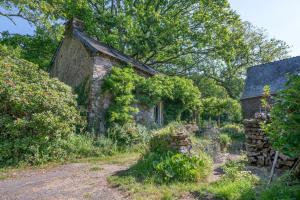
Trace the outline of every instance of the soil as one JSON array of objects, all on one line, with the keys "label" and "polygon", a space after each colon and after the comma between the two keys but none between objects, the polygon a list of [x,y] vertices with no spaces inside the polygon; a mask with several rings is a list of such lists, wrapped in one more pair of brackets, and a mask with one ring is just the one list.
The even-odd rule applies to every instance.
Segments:
[{"label": "soil", "polygon": [[41,199],[45,200],[76,199],[85,199],[110,200],[129,199],[116,188],[110,187],[106,179],[110,175],[126,169],[128,165],[123,166],[119,165],[111,164],[98,165],[90,163],[73,163],[45,170],[29,170],[15,174],[13,178],[0,181],[0,200],[32,200]]}]

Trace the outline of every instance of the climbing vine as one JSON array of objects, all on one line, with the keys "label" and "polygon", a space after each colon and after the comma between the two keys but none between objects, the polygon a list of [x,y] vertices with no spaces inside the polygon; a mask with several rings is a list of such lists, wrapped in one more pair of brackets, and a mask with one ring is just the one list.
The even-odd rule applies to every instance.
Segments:
[{"label": "climbing vine", "polygon": [[201,102],[200,101],[200,92],[198,88],[193,85],[193,81],[191,80],[175,76],[171,77],[163,75],[156,75],[149,78],[145,78],[136,74],[131,67],[119,68],[115,66],[112,70],[111,74],[104,79],[104,91],[109,92],[112,96],[112,103],[107,112],[108,121],[111,123],[118,123],[122,124],[132,122],[134,114],[139,110],[133,105],[137,104],[141,104],[151,108],[161,101],[165,102],[164,110],[165,118],[165,122],[168,122],[176,120],[182,120],[182,113],[188,113],[192,114],[193,111],[199,111]]}]

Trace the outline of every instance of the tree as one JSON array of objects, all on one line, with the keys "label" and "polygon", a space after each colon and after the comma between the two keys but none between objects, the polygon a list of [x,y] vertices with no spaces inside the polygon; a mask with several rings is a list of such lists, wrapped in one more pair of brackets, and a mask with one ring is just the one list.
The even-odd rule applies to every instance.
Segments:
[{"label": "tree", "polygon": [[235,121],[239,121],[241,118],[241,108],[239,102],[236,100],[229,98],[221,99],[223,98],[209,97],[211,98],[206,98],[202,100],[203,106],[203,113],[202,115],[210,118],[212,117],[217,119],[219,127],[221,123],[221,117],[224,116],[228,119],[226,120]]},{"label": "tree", "polygon": [[[238,15],[230,9],[230,6],[227,0],[189,0],[185,1],[177,0],[139,0],[135,1],[119,0],[93,0],[67,1],[58,0],[54,1],[45,0],[37,2],[31,1],[15,1],[11,0],[0,4],[7,12],[2,14],[10,19],[14,16],[19,16],[41,27],[48,27],[52,24],[61,22],[60,20],[66,20],[76,16],[83,20],[90,35],[94,36],[105,43],[126,53],[156,68],[162,66],[167,71],[175,67],[179,67],[190,62],[192,55],[197,54],[205,55],[214,54],[214,55],[225,54],[230,55],[233,49],[227,46],[242,40],[228,40],[234,32],[235,26],[239,26],[240,21]],[[12,12],[17,9],[17,13]]]},{"label": "tree", "polygon": [[[47,71],[56,49],[59,42],[60,37],[56,37],[39,28],[37,28],[36,32],[33,36],[29,35],[11,34],[7,32],[2,32],[0,35],[0,44],[2,44],[10,47],[13,49],[19,49],[20,53],[20,58],[27,60],[38,65],[43,69]],[[56,30],[59,32],[62,30]]]},{"label": "tree", "polygon": [[[236,29],[236,38],[243,38],[244,42],[240,42],[240,46],[232,46],[233,50],[230,56],[222,57],[224,56],[205,57],[198,55],[194,57],[194,64],[189,65],[180,72],[182,74],[199,74],[214,80],[216,84],[220,85],[226,90],[228,95],[232,98],[238,99],[243,89],[245,73],[247,68],[256,65],[287,58],[289,51],[289,46],[285,42],[273,38],[269,38],[265,30],[256,27],[245,21],[244,24]],[[235,39],[233,34],[233,37],[230,41]]]}]

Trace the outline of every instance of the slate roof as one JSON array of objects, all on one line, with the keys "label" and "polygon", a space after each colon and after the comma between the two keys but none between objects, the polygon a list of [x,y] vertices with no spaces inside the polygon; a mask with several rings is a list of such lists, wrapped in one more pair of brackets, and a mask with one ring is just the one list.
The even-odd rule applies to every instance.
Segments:
[{"label": "slate roof", "polygon": [[251,67],[247,71],[247,75],[246,82],[243,94],[241,99],[245,99],[250,98],[262,96],[264,86],[269,85],[271,90],[271,94],[275,94],[279,91],[283,89],[287,80],[287,74],[300,74],[300,56],[296,56],[298,57],[294,57],[282,60],[264,64]]},{"label": "slate roof", "polygon": [[124,54],[119,51],[104,44],[90,37],[86,34],[75,28],[73,30],[73,35],[79,39],[88,49],[94,53],[100,52],[104,54],[108,55],[116,59],[132,65],[134,67],[140,70],[150,74],[153,75],[158,73],[157,71],[150,67],[134,59],[129,56]]}]

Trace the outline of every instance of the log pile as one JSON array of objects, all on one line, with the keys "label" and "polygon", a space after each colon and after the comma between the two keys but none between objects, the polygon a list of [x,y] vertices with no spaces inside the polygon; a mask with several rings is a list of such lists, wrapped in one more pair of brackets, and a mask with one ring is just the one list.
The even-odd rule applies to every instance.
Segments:
[{"label": "log pile", "polygon": [[[261,124],[262,120],[260,119],[247,119],[249,120],[244,120],[244,124],[246,137],[246,151],[249,163],[249,164],[257,166],[271,166],[275,156],[275,151],[271,146],[267,137],[261,128],[260,122]],[[293,159],[280,153],[278,159],[278,161],[276,165],[276,168],[286,169],[290,169],[294,164],[295,163],[295,159]]]}]

